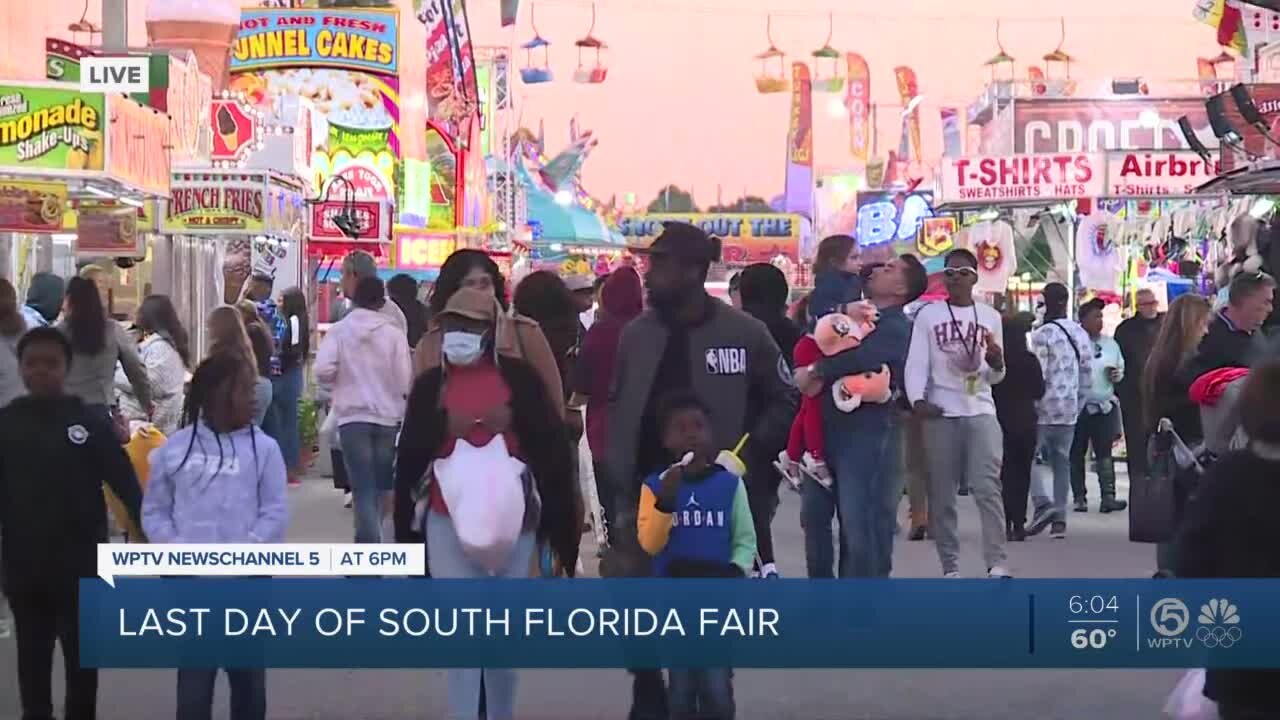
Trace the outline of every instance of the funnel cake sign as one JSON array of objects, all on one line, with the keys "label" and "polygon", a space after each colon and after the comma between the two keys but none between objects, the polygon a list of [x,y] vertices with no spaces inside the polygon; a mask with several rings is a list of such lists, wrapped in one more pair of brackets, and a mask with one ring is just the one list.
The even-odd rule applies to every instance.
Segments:
[{"label": "funnel cake sign", "polygon": [[394,10],[302,9],[243,9],[241,13],[240,30],[232,50],[231,69],[233,73],[279,68],[303,68],[329,67],[395,76],[398,69],[398,13]]}]

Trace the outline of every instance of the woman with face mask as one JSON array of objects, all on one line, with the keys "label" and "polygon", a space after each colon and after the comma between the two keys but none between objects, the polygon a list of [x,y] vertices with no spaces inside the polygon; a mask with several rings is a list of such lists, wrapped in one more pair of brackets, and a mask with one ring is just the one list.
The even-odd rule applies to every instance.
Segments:
[{"label": "woman with face mask", "polygon": [[505,281],[495,262],[480,250],[464,249],[452,253],[442,266],[429,303],[431,320],[414,353],[414,376],[419,377],[440,365],[444,335],[440,315],[456,293],[463,289],[474,290],[493,299],[488,301],[497,308],[491,340],[499,355],[523,359],[531,365],[544,384],[548,401],[553,403],[558,415],[563,417],[565,404],[563,382],[555,355],[537,322],[508,310]]},{"label": "woman with face mask", "polygon": [[[424,542],[432,578],[528,578],[536,546],[548,545],[557,564],[573,574],[582,529],[576,512],[573,479],[574,458],[564,424],[531,362],[501,351],[496,337],[503,311],[491,292],[462,287],[433,320],[439,331],[440,360],[416,380],[408,400],[396,461],[395,525],[397,542]],[[515,671],[504,669],[464,669],[448,671],[450,717],[476,717],[482,691],[488,720],[509,720],[514,712]]]}]

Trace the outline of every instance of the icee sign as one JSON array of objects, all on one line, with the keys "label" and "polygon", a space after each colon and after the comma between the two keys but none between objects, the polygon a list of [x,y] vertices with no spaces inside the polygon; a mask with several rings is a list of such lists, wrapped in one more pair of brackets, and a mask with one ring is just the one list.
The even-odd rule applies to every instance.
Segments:
[{"label": "icee sign", "polygon": [[1104,196],[1106,189],[1106,155],[1085,153],[1064,153],[991,157],[945,158],[940,173],[941,203],[989,203],[1047,200],[1067,200]]},{"label": "icee sign", "polygon": [[81,60],[80,91],[92,93],[122,93],[126,94],[145,93],[150,92],[150,62],[148,57],[86,57]]}]

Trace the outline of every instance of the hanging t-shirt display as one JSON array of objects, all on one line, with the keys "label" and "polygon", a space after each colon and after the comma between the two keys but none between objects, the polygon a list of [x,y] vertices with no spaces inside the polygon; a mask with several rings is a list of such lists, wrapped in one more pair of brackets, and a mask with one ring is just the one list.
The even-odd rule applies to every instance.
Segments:
[{"label": "hanging t-shirt display", "polygon": [[957,245],[969,249],[977,257],[979,277],[975,290],[980,293],[1001,293],[1007,289],[1009,280],[1016,271],[1017,263],[1013,229],[1006,221],[983,221],[967,227],[961,230]]},{"label": "hanging t-shirt display", "polygon": [[1097,212],[1085,216],[1081,219],[1076,235],[1076,259],[1081,285],[1090,290],[1098,291],[1113,292],[1117,289],[1121,265],[1121,258],[1115,242],[1119,226],[1114,222],[1111,213]]}]

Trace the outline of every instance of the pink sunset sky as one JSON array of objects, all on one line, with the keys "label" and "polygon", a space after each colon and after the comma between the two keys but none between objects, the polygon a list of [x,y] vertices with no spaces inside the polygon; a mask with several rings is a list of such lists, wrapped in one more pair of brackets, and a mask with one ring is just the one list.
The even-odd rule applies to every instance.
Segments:
[{"label": "pink sunset sky", "polygon": [[[827,12],[835,12],[832,47],[865,55],[870,66],[873,103],[899,105],[892,68],[904,64],[916,70],[924,100],[921,110],[926,158],[940,155],[939,105],[965,106],[977,96],[990,74],[981,64],[996,53],[995,20],[1002,17],[1001,34],[1006,51],[1019,60],[1019,74],[1059,44],[1059,16],[1066,16],[1065,50],[1079,60],[1071,67],[1083,96],[1113,76],[1140,75],[1149,78],[1195,78],[1195,57],[1216,55],[1213,29],[1192,19],[1193,0],[896,0],[889,2],[822,0],[598,0],[595,35],[609,44],[609,78],[601,85],[579,85],[568,80],[578,61],[573,41],[586,33],[592,12],[590,0],[522,0],[515,33],[499,28],[497,0],[472,0],[469,4],[473,39],[480,45],[518,45],[531,37],[530,14],[534,10],[540,35],[551,41],[551,65],[558,82],[532,86],[515,83],[524,123],[535,129],[539,118],[545,119],[549,146],[565,143],[569,118],[576,114],[582,128],[594,130],[601,142],[584,169],[584,186],[599,197],[634,192],[644,204],[668,181],[693,189],[700,205],[715,203],[718,184],[727,202],[746,192],[769,197],[782,191],[789,94],[757,95],[751,78],[759,66],[752,56],[766,48],[766,18],[772,10],[774,43],[792,59],[806,59],[827,37]],[[814,94],[815,161],[818,168],[848,166],[848,119],[829,116],[826,95]],[[885,107],[878,112],[880,153],[897,146],[900,108]]]},{"label": "pink sunset sky", "polygon": [[[471,32],[477,45],[516,47],[532,36],[530,19],[535,10],[539,32],[551,42],[551,63],[557,82],[532,86],[513,81],[523,123],[534,130],[543,118],[551,151],[568,143],[568,120],[576,115],[582,128],[595,131],[600,143],[584,170],[584,186],[600,198],[634,192],[644,204],[668,181],[693,189],[700,204],[714,204],[719,185],[727,202],[746,192],[768,197],[782,192],[789,95],[757,95],[752,78],[759,64],[752,57],[766,47],[766,19],[772,10],[774,42],[793,59],[804,59],[827,38],[827,12],[835,11],[832,44],[837,50],[863,53],[870,65],[873,101],[885,105],[878,114],[880,154],[896,146],[900,114],[892,68],[901,64],[915,68],[923,95],[922,124],[926,160],[940,154],[939,106],[966,106],[989,78],[981,63],[996,53],[995,20],[1001,18],[1005,50],[1020,60],[1019,73],[1059,44],[1059,16],[1066,17],[1066,51],[1078,58],[1072,69],[1083,96],[1103,86],[1109,77],[1140,75],[1154,82],[1162,78],[1195,78],[1195,57],[1217,54],[1213,29],[1192,19],[1193,0],[902,0],[874,3],[864,0],[598,0],[595,35],[608,43],[609,78],[601,85],[579,85],[569,80],[578,62],[574,41],[586,33],[591,21],[591,0],[522,0],[516,28],[500,28],[497,0],[469,0]],[[43,77],[43,40],[48,35],[67,37],[66,26],[85,12],[90,20],[100,20],[100,0],[44,0],[36,13],[30,3],[0,0],[0,77],[36,79]],[[402,14],[402,102],[421,104],[425,59],[425,31],[413,18],[412,0],[398,0]],[[828,96],[815,94],[815,160],[818,168],[848,166],[848,121],[828,115]],[[145,44],[146,0],[129,0],[130,40],[134,46]],[[408,151],[421,150],[420,138],[407,138]],[[523,64],[524,51],[515,50],[516,65]]]}]

